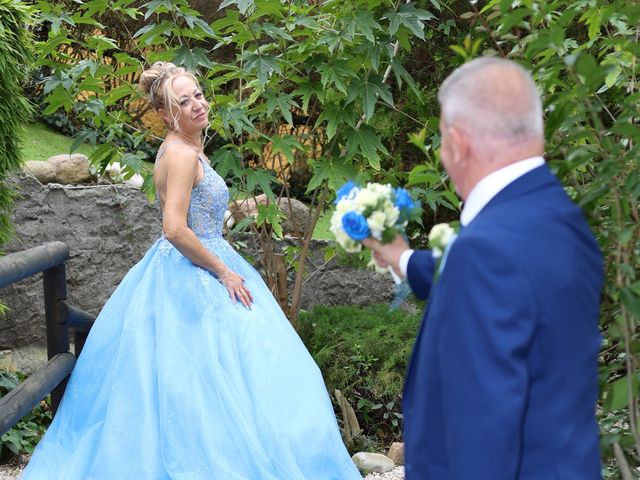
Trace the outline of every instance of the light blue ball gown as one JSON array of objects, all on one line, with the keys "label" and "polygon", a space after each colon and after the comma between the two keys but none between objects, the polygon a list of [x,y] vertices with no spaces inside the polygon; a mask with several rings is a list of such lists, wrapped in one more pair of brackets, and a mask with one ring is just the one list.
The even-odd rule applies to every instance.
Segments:
[{"label": "light blue ball gown", "polygon": [[228,202],[228,191],[222,178],[203,160],[204,178],[192,191],[187,223],[207,248],[243,277],[255,300],[250,310],[232,302],[224,286],[209,272],[191,263],[164,238],[160,238],[127,274],[99,314],[71,377],[58,412],[23,474],[21,480],[343,480],[362,479],[344,447],[330,401],[319,370],[258,273],[222,237],[223,216]]}]

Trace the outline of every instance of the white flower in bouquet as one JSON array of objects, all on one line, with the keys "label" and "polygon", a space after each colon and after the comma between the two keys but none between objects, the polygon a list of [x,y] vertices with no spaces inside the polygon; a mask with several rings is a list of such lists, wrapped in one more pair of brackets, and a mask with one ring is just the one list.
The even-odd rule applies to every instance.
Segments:
[{"label": "white flower in bouquet", "polygon": [[382,240],[382,234],[385,228],[386,216],[385,212],[381,211],[374,211],[367,219],[368,226],[371,231],[371,236],[378,240]]},{"label": "white flower in bouquet", "polygon": [[378,195],[378,197],[389,199],[393,192],[393,190],[390,184],[368,183],[366,188],[371,191]]},{"label": "white flower in bouquet", "polygon": [[367,208],[376,206],[382,197],[378,192],[376,192],[369,188],[365,188],[358,191],[355,196],[355,204],[357,208],[360,213],[364,212]]},{"label": "white flower in bouquet", "polygon": [[395,225],[398,219],[400,214],[400,210],[395,206],[389,202],[385,207],[385,227],[391,227]]},{"label": "white flower in bouquet", "polygon": [[432,249],[432,253],[435,258],[441,257],[447,245],[451,241],[455,234],[455,230],[447,223],[441,223],[433,226],[428,236],[429,243]]}]

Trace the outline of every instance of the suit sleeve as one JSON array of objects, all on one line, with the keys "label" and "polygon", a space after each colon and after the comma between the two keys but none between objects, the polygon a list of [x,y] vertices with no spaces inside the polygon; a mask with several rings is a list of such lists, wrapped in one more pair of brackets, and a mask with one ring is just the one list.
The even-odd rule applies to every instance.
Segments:
[{"label": "suit sleeve", "polygon": [[432,254],[430,250],[416,250],[410,257],[407,268],[407,279],[412,290],[416,297],[422,300],[426,300],[428,298],[432,285],[434,274],[434,269],[435,263]]},{"label": "suit sleeve", "polygon": [[446,437],[452,480],[517,480],[520,461],[522,428],[528,389],[527,351],[535,330],[536,304],[530,284],[511,258],[493,242],[460,238],[453,246],[441,279],[438,296],[444,318],[438,349],[442,402],[444,413]]}]

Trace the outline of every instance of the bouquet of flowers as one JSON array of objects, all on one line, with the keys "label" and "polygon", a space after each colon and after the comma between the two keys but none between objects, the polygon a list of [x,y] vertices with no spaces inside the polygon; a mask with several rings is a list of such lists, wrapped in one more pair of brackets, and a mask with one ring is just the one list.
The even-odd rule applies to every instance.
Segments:
[{"label": "bouquet of flowers", "polygon": [[361,240],[371,237],[385,243],[392,241],[398,234],[404,234],[408,222],[420,218],[421,210],[418,202],[414,201],[408,192],[402,188],[393,188],[390,184],[368,183],[362,188],[350,180],[337,191],[335,211],[331,219],[330,229],[339,245],[347,252],[359,252],[362,248]]},{"label": "bouquet of flowers", "polygon": [[[362,188],[350,180],[337,191],[335,212],[332,216],[330,230],[335,237],[338,244],[347,252],[358,252],[362,250],[361,240],[371,237],[385,243],[391,242],[398,234],[404,235],[406,227],[409,221],[419,219],[421,215],[421,211],[419,203],[413,200],[409,193],[404,188],[393,188],[390,184],[368,183]],[[402,281],[389,266],[388,271],[391,275],[396,285],[394,299],[391,304],[392,309],[397,308],[411,292],[406,280]],[[382,270],[372,258],[372,263],[377,271]]]}]

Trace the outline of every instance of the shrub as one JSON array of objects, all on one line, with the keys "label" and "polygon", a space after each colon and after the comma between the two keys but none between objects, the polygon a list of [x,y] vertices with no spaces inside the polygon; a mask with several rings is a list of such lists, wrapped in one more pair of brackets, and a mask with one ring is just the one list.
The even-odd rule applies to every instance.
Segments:
[{"label": "shrub", "polygon": [[[49,396],[38,406],[25,416],[10,430],[0,437],[0,459],[12,454],[15,455],[23,453],[32,453],[39,440],[44,434],[52,419]],[[24,381],[24,374],[0,371],[0,397],[5,395],[14,388],[18,386],[23,379]]]},{"label": "shrub", "polygon": [[390,311],[388,305],[374,305],[367,307],[352,306],[336,307],[317,306],[311,311],[301,313],[299,333],[323,373],[326,385],[331,395],[338,388],[354,408],[364,436],[369,439],[356,446],[370,448],[378,448],[400,438],[402,418],[401,409],[401,394],[406,369],[421,316],[417,313],[411,314],[401,310]]},{"label": "shrub", "polygon": [[11,231],[9,220],[11,211],[11,207],[15,193],[4,181],[7,174],[20,166],[22,162],[20,144],[20,137],[23,123],[28,119],[31,110],[30,106],[23,96],[22,83],[26,78],[28,67],[32,58],[29,49],[31,40],[25,27],[30,17],[29,8],[21,2],[16,0],[0,0],[0,73],[0,141],[0,244],[5,243],[9,238]]}]

